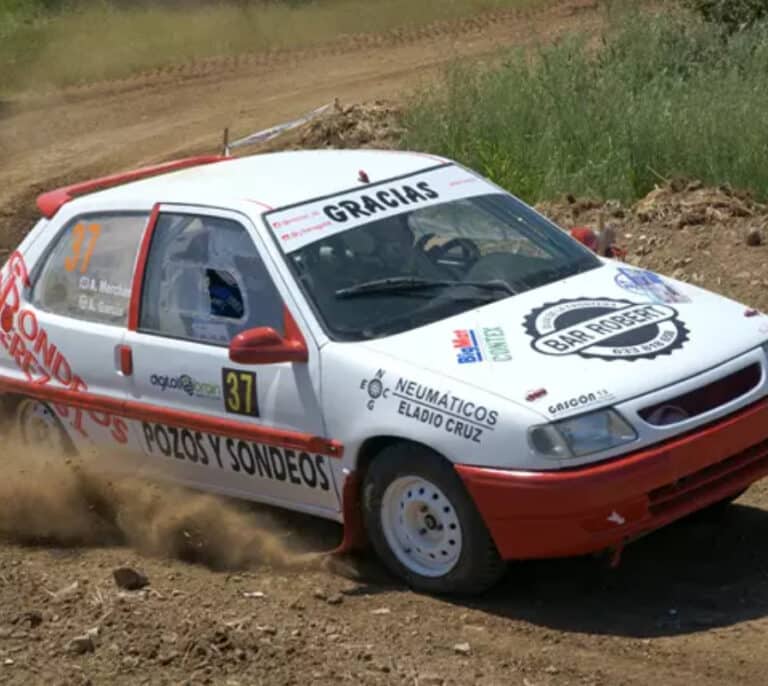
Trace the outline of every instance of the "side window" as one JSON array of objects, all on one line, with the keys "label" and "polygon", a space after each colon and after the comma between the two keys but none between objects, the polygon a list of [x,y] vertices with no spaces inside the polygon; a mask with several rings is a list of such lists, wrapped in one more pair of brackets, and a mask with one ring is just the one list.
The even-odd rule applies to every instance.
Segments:
[{"label": "side window", "polygon": [[247,329],[266,325],[284,334],[283,303],[252,240],[243,226],[234,221],[216,217],[175,214],[161,214],[155,229],[146,269],[140,319],[140,331],[211,344],[227,345],[236,334]]},{"label": "side window", "polygon": [[76,218],[67,224],[57,238],[53,248],[48,254],[35,281],[32,296],[33,303],[42,310],[83,320],[115,325],[126,325],[134,267],[143,232],[148,220],[148,214],[121,213],[119,214],[87,215]]}]

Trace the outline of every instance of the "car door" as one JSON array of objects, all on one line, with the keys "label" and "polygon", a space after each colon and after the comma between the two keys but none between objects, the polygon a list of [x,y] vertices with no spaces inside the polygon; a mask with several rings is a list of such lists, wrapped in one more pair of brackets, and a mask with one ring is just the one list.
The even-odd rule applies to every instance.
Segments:
[{"label": "car door", "polygon": [[[65,209],[57,219],[48,226],[40,243],[47,246],[36,259],[29,280],[29,287],[23,290],[13,325],[6,329],[3,340],[10,358],[23,373],[30,385],[63,387],[68,390],[114,400],[128,398],[129,387],[119,365],[119,349],[125,335],[134,269],[143,233],[148,223],[149,212],[112,211],[81,213]],[[127,448],[126,454],[137,454],[139,447],[125,419],[99,407],[96,401],[88,410],[53,403],[65,429],[76,445],[92,443]]]},{"label": "car door", "polygon": [[276,280],[251,221],[233,212],[170,205],[161,207],[152,231],[146,260],[139,311],[125,341],[133,356],[132,395],[139,402],[161,410],[141,423],[141,442],[145,454],[165,463],[176,479],[197,487],[310,511],[339,511],[339,500],[328,456],[311,439],[324,434],[324,425],[318,401],[318,353],[309,339],[307,361],[248,365],[232,363],[228,344],[238,333],[268,326],[282,337],[295,324],[286,307],[286,287]]}]

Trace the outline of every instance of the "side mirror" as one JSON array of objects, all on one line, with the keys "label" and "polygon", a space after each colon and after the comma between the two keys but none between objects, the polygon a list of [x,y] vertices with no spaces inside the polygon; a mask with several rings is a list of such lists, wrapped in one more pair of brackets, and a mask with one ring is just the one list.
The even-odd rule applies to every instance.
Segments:
[{"label": "side mirror", "polygon": [[234,362],[242,364],[272,364],[284,362],[308,362],[308,352],[305,342],[300,338],[283,337],[274,329],[270,327],[259,327],[244,331],[236,335],[232,340],[229,347],[229,359]]}]

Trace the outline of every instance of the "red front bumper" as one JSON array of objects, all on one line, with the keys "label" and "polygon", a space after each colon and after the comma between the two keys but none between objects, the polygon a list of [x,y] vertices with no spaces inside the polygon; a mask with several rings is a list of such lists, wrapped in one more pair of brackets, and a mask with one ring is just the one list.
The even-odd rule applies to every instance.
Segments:
[{"label": "red front bumper", "polygon": [[702,429],[641,451],[603,463],[559,472],[516,472],[463,465],[456,466],[493,537],[502,557],[508,559],[554,557],[584,554],[620,546],[627,541],[736,493],[768,473],[768,399]]}]

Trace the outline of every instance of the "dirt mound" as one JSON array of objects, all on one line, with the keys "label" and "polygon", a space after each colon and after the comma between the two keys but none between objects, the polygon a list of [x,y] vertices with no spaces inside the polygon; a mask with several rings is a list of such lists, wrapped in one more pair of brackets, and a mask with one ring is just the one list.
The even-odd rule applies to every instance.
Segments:
[{"label": "dirt mound", "polygon": [[763,310],[768,310],[768,276],[765,272],[766,249],[765,242],[768,237],[768,206],[754,201],[749,193],[734,190],[727,186],[707,187],[698,181],[674,180],[656,188],[634,205],[627,206],[615,201],[600,202],[594,199],[569,196],[558,202],[542,203],[537,209],[564,227],[585,226],[598,231],[604,227],[612,228],[616,233],[618,244],[627,250],[627,262],[659,272],[718,292]]},{"label": "dirt mound", "polygon": [[768,215],[768,207],[755,202],[748,192],[735,191],[728,186],[713,188],[706,187],[699,181],[672,181],[662,186],[656,188],[634,206],[633,213],[640,222],[651,222],[673,228],[681,228],[688,226],[723,223],[734,218],[752,218]]},{"label": "dirt mound", "polygon": [[279,136],[261,149],[270,151],[285,150],[335,148],[366,148],[389,149],[397,147],[404,130],[401,124],[401,108],[392,102],[379,100],[368,102],[342,105],[338,99],[327,111],[292,131]]}]

